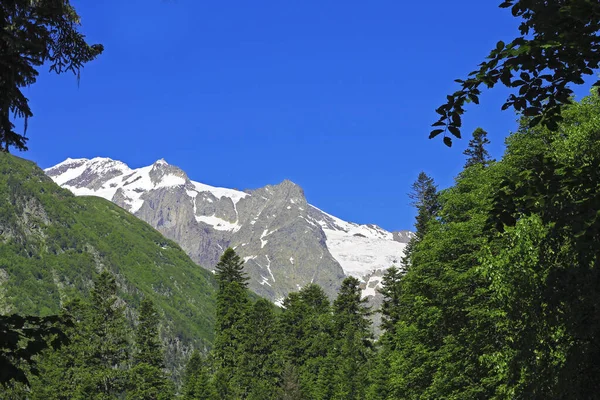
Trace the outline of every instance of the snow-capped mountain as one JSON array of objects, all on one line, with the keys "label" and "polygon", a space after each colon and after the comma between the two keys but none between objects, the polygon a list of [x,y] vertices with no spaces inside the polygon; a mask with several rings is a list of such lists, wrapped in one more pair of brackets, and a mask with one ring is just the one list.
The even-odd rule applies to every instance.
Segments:
[{"label": "snow-capped mountain", "polygon": [[363,279],[365,283],[364,296],[374,295],[382,270],[399,263],[411,233],[406,231],[389,232],[375,225],[361,225],[344,221],[308,204],[300,187],[288,181],[254,190],[241,191],[210,186],[190,180],[182,170],[160,159],[150,166],[132,169],[122,162],[106,158],[68,159],[45,171],[55,182],[77,195],[96,195],[112,201],[152,225],[167,237],[179,243],[192,259],[207,269],[212,269],[225,248],[231,245],[244,260],[251,279],[249,285],[252,290],[277,302],[288,294],[311,282],[319,284],[332,297],[345,276],[350,275]]}]

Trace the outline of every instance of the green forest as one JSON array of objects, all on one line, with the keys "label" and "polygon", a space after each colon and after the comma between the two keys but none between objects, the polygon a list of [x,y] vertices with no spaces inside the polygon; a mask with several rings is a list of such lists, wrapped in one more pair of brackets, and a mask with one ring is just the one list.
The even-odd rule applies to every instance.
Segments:
[{"label": "green forest", "polygon": [[[479,102],[479,87],[501,84],[518,90],[502,108],[514,108],[519,119],[518,128],[506,138],[505,154],[498,161],[489,157],[487,132],[479,127],[470,136],[464,167],[450,187],[440,190],[429,175],[420,173],[409,195],[416,210],[415,232],[399,265],[389,267],[382,280],[383,305],[377,310],[367,307],[357,278],[345,278],[335,299],[329,299],[318,285],[310,284],[284,298],[282,308],[249,292],[243,262],[231,247],[224,251],[213,275],[194,265],[179,247],[128,213],[102,199],[76,198],[23,160],[8,154],[10,146],[25,151],[27,138],[16,130],[13,118],[34,116],[21,89],[36,82],[37,67],[49,62],[54,72],[76,71],[102,53],[102,45],[88,45],[79,30],[78,15],[68,1],[52,2],[0,1],[0,20],[7,35],[0,37],[0,137],[4,150],[0,155],[0,333],[0,399],[251,399],[255,400],[526,399],[596,399],[600,397],[600,96],[596,91],[576,102],[566,84],[583,82],[581,77],[599,68],[598,32],[600,7],[595,1],[505,1],[500,5],[526,21],[521,26],[522,37],[509,44],[500,43],[476,72],[440,107],[431,137],[442,135],[448,147],[461,135],[463,104]],[[381,313],[381,333],[374,336],[371,315]]]},{"label": "green forest", "polygon": [[600,98],[594,94],[564,109],[564,120],[556,132],[541,126],[530,128],[524,117],[519,130],[508,137],[506,153],[500,161],[490,160],[485,149],[486,132],[478,128],[470,143],[465,166],[452,187],[439,191],[431,178],[421,173],[410,194],[418,211],[415,233],[401,266],[389,268],[383,280],[382,335],[374,340],[369,315],[373,312],[364,305],[357,278],[347,278],[332,303],[317,285],[310,285],[286,297],[280,310],[268,301],[249,297],[242,262],[232,249],[226,249],[216,269],[217,290],[214,341],[210,353],[193,352],[178,387],[164,370],[164,356],[158,336],[158,315],[151,301],[140,302],[138,324],[131,328],[117,299],[114,279],[106,272],[97,275],[89,297],[65,302],[62,312],[70,316],[70,323],[62,329],[69,342],[56,350],[44,350],[27,373],[29,384],[9,382],[5,387],[8,398],[111,398],[156,399],[160,398],[217,399],[593,399],[598,389],[599,282],[597,248],[600,238],[598,166],[600,162]]}]

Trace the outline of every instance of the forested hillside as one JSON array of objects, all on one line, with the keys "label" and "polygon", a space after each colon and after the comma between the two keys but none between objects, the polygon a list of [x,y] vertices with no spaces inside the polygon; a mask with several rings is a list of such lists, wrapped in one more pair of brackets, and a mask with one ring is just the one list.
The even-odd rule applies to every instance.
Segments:
[{"label": "forested hillside", "polygon": [[[504,0],[500,5],[519,19],[519,34],[511,43],[498,42],[487,58],[438,109],[430,138],[440,136],[448,147],[460,138],[466,103],[478,103],[482,88],[501,84],[513,90],[502,107],[515,109],[520,120],[516,130],[507,137],[505,152],[499,161],[489,157],[487,131],[477,128],[467,146],[465,164],[450,187],[441,190],[427,173],[420,173],[409,196],[416,209],[415,229],[399,266],[389,266],[381,280],[381,309],[369,309],[356,277],[345,278],[332,302],[327,291],[312,282],[281,298],[282,308],[249,292],[245,261],[231,247],[224,249],[213,274],[194,264],[177,245],[126,211],[99,197],[76,197],[55,184],[33,163],[8,154],[10,149],[27,150],[27,121],[34,116],[23,89],[36,83],[40,66],[49,66],[52,72],[76,72],[103,52],[103,45],[89,45],[80,30],[80,18],[69,1],[0,1],[0,295],[0,399],[240,400],[389,400],[396,399],[593,400],[600,394],[600,271],[600,80],[591,95],[576,103],[569,85],[585,83],[583,77],[597,73],[600,62],[600,2],[584,0]],[[230,154],[222,159],[240,170],[258,158],[246,157],[248,141],[238,165]],[[380,311],[382,334],[375,339],[369,316]],[[227,96],[227,112],[246,123]],[[166,134],[155,119],[151,120],[164,145]],[[139,70],[117,57],[119,70]],[[199,44],[188,34],[185,51]],[[162,85],[152,85],[152,91],[168,97]],[[360,138],[382,147],[378,136]],[[18,133],[14,122],[24,118],[23,132]],[[325,34],[307,48],[330,40]],[[159,103],[164,120],[170,109]],[[110,118],[113,127],[124,121]],[[126,108],[126,118],[137,114]],[[336,28],[334,19],[322,19]],[[190,96],[173,98],[187,102]]]},{"label": "forested hillside", "polygon": [[168,364],[172,368],[179,364],[187,348],[193,345],[200,348],[208,347],[213,340],[215,283],[211,274],[191,261],[178,245],[167,239],[147,224],[106,200],[95,197],[76,197],[53,182],[33,163],[5,153],[0,153],[0,305],[2,314],[14,313],[44,316],[59,313],[66,303],[80,296],[86,296],[92,287],[93,280],[101,271],[110,271],[116,278],[120,303],[125,305],[130,323],[137,319],[137,308],[142,298],[151,299],[158,308],[163,322],[161,334],[168,351]]}]

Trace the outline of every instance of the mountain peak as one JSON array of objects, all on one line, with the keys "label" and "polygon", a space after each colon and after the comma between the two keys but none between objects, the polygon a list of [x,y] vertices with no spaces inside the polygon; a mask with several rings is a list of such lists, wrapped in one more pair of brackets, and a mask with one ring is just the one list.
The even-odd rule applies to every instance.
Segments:
[{"label": "mountain peak", "polygon": [[97,195],[112,201],[149,223],[168,237],[178,242],[193,259],[208,268],[215,265],[224,248],[238,245],[239,254],[248,264],[252,289],[274,300],[286,295],[291,291],[312,282],[322,285],[332,295],[344,274],[364,278],[373,271],[387,268],[401,259],[408,234],[389,232],[377,226],[352,223],[330,215],[308,204],[302,188],[287,178],[277,184],[243,192],[237,190],[211,186],[190,180],[183,170],[160,159],[145,167],[130,170],[124,163],[99,157],[92,160],[80,159],[46,170],[52,179],[77,195]]}]

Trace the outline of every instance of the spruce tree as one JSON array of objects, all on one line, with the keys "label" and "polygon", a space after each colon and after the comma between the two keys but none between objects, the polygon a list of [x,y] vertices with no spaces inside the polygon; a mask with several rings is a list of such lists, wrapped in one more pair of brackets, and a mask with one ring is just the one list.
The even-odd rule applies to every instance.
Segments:
[{"label": "spruce tree", "polygon": [[335,361],[335,370],[332,378],[333,390],[333,399],[363,399],[367,385],[368,363],[373,353],[373,336],[371,330],[370,311],[366,304],[367,300],[361,298],[360,282],[355,277],[348,277],[343,281],[337,297],[333,304],[333,315],[334,333],[336,337],[335,351],[331,354]]},{"label": "spruce tree", "polygon": [[84,393],[94,399],[110,399],[121,396],[125,390],[126,382],[126,364],[129,359],[129,332],[125,317],[123,305],[118,305],[117,290],[115,279],[109,272],[104,271],[97,278],[91,293],[91,313],[89,345],[90,354],[87,363],[89,367],[90,376],[83,389]]},{"label": "spruce tree", "polygon": [[31,398],[36,400],[57,399],[65,400],[82,398],[91,399],[108,399],[121,398],[125,395],[127,380],[127,366],[129,359],[129,331],[124,313],[124,307],[117,304],[115,277],[105,271],[96,278],[89,302],[76,299],[65,304],[65,312],[72,316],[73,326],[65,330],[71,342],[59,350],[47,352],[40,362],[41,375],[32,382]]},{"label": "spruce tree", "polygon": [[73,325],[65,328],[64,332],[69,337],[69,343],[58,350],[45,352],[39,363],[40,374],[32,379],[30,399],[43,400],[49,399],[66,400],[79,397],[84,382],[90,375],[90,370],[88,362],[90,329],[90,305],[78,298],[65,302],[63,312],[71,317]]},{"label": "spruce tree", "polygon": [[411,265],[411,255],[417,243],[422,239],[426,232],[428,223],[435,217],[440,207],[437,188],[434,182],[433,178],[429,177],[425,172],[420,172],[416,181],[411,185],[412,191],[407,195],[411,200],[411,205],[417,209],[417,215],[415,221],[415,234],[409,241],[404,251],[404,255],[402,260],[402,264],[405,269]]},{"label": "spruce tree", "polygon": [[301,386],[298,375],[297,370],[292,364],[288,362],[284,366],[281,380],[279,394],[277,398],[279,400],[301,400],[306,399],[302,391]]},{"label": "spruce tree", "polygon": [[207,363],[203,356],[196,349],[192,354],[186,366],[183,382],[182,394],[184,400],[215,400],[219,399],[216,392],[215,386],[209,371]]},{"label": "spruce tree", "polygon": [[227,248],[221,257],[215,268],[215,275],[220,287],[223,287],[231,283],[235,283],[243,288],[247,288],[247,282],[249,279],[243,270],[244,263],[232,248]]},{"label": "spruce tree", "polygon": [[485,146],[491,142],[487,138],[487,132],[481,128],[478,127],[472,134],[473,138],[469,141],[468,146],[464,153],[468,157],[464,166],[465,169],[475,165],[480,165],[484,167],[488,166],[492,160]]},{"label": "spruce tree", "polygon": [[244,319],[248,309],[249,303],[246,288],[248,279],[243,270],[243,262],[233,249],[227,248],[215,268],[215,274],[219,287],[217,295],[217,304],[215,330],[215,338],[212,357],[216,374],[215,378],[218,393],[221,398],[231,398],[240,388],[233,385],[238,369],[243,337]]},{"label": "spruce tree", "polygon": [[395,266],[391,266],[385,273],[382,279],[381,287],[378,291],[383,297],[381,308],[382,319],[381,324],[381,329],[386,333],[393,335],[395,325],[400,320],[400,309],[401,289],[400,280],[401,282],[402,272]]},{"label": "spruce tree", "polygon": [[282,365],[279,349],[279,337],[272,303],[265,299],[259,299],[252,307],[246,315],[240,353],[237,376],[235,378],[241,390],[241,395],[250,399],[265,400],[274,399],[281,379]]},{"label": "spruce tree", "polygon": [[330,303],[322,288],[314,284],[303,287],[299,293],[291,293],[284,299],[282,313],[279,318],[279,323],[281,334],[281,349],[285,360],[298,375],[301,391],[307,398],[324,398],[318,384],[319,377],[328,375],[324,372],[325,364],[329,353],[334,347],[333,329]]},{"label": "spruce tree", "polygon": [[392,266],[385,273],[382,279],[381,287],[378,291],[383,295],[382,303],[380,311],[382,316],[381,325],[382,333],[377,343],[378,351],[372,362],[372,366],[369,370],[369,386],[365,397],[369,400],[387,399],[389,392],[390,364],[390,355],[395,350],[396,344],[396,324],[401,320],[401,280],[403,273],[396,266]]},{"label": "spruce tree", "polygon": [[154,367],[160,368],[164,368],[164,361],[158,332],[159,320],[159,315],[153,303],[150,299],[143,299],[140,305],[139,314],[139,323],[136,332],[136,343],[137,351],[134,355],[134,362],[137,364],[144,363]]},{"label": "spruce tree", "polygon": [[141,302],[139,314],[139,323],[136,330],[136,342],[137,351],[134,355],[134,365],[130,372],[129,384],[129,388],[127,392],[127,399],[136,400],[144,400],[167,399],[173,398],[174,394],[174,389],[171,381],[169,380],[164,371],[164,359],[161,348],[162,346],[158,334],[159,317],[152,301],[148,299],[145,299]]}]

